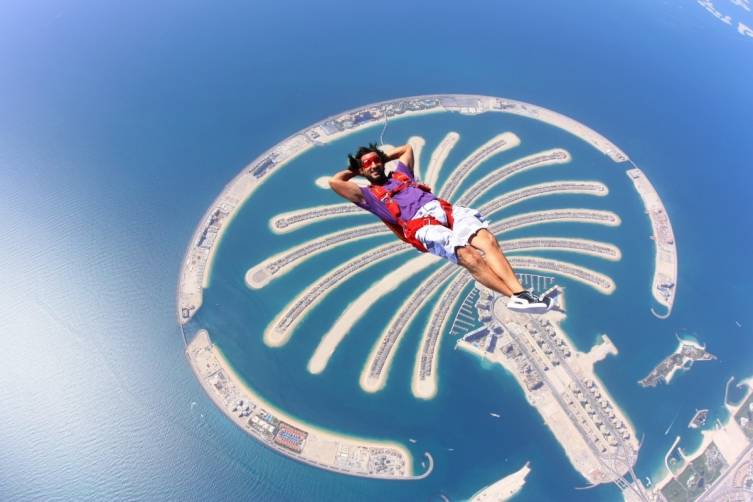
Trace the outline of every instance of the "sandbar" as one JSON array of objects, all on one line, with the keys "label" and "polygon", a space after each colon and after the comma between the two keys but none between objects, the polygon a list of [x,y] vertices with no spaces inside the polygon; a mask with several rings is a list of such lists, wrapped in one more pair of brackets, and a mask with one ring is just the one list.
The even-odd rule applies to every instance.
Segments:
[{"label": "sandbar", "polygon": [[524,487],[527,475],[532,471],[529,466],[531,462],[526,462],[526,464],[519,470],[504,477],[498,481],[482,489],[471,497],[470,502],[499,502],[508,500],[519,492]]},{"label": "sandbar", "polygon": [[436,185],[440,171],[449,154],[460,139],[459,133],[455,132],[449,132],[432,153],[424,182],[432,188]]},{"label": "sandbar", "polygon": [[426,279],[419,284],[411,295],[397,310],[377,341],[375,342],[364,366],[359,381],[361,388],[367,392],[375,392],[383,388],[389,375],[391,364],[400,342],[410,326],[413,320],[434,293],[453,273],[458,271],[456,265],[447,263],[434,272]]},{"label": "sandbar", "polygon": [[374,283],[348,306],[329,331],[324,335],[308,363],[307,368],[310,373],[317,374],[322,372],[339,344],[345,337],[353,326],[378,299],[395,289],[407,278],[440,260],[436,255],[424,254],[416,258],[413,258]]}]

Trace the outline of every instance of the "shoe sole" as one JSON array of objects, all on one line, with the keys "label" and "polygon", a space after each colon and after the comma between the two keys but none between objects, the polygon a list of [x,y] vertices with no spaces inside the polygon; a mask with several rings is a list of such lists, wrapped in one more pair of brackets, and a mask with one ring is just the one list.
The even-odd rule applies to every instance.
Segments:
[{"label": "shoe sole", "polygon": [[524,313],[537,314],[541,314],[551,310],[554,305],[554,301],[550,298],[546,298],[545,302],[539,302],[532,304],[507,304],[507,309],[517,312]]}]

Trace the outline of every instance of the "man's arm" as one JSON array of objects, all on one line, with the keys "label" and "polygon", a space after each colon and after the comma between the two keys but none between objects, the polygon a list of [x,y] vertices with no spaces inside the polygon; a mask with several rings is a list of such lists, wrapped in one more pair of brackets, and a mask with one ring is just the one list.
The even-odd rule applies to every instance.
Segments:
[{"label": "man's arm", "polygon": [[398,147],[391,151],[386,154],[390,160],[398,160],[404,164],[412,173],[414,166],[414,158],[412,146],[409,144],[405,144],[405,145]]},{"label": "man's arm", "polygon": [[357,204],[364,204],[364,198],[360,188],[357,184],[349,180],[358,175],[347,169],[337,173],[337,174],[330,179],[329,183],[331,188],[339,195]]}]

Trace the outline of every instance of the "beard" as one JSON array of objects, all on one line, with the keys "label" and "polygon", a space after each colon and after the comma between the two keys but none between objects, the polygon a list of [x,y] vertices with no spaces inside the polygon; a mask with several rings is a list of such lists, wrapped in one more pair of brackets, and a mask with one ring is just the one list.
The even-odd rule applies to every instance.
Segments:
[{"label": "beard", "polygon": [[372,184],[378,185],[382,185],[388,181],[388,178],[383,168],[374,175],[372,176],[365,176],[368,181]]}]

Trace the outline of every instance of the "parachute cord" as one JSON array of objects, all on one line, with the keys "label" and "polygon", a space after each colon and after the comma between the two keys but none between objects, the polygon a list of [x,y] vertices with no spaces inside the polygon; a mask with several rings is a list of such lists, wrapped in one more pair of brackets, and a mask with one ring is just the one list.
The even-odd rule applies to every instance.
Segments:
[{"label": "parachute cord", "polygon": [[388,125],[387,110],[385,106],[383,110],[384,120],[384,125],[382,130],[380,134],[380,146],[384,145],[383,137]]}]

